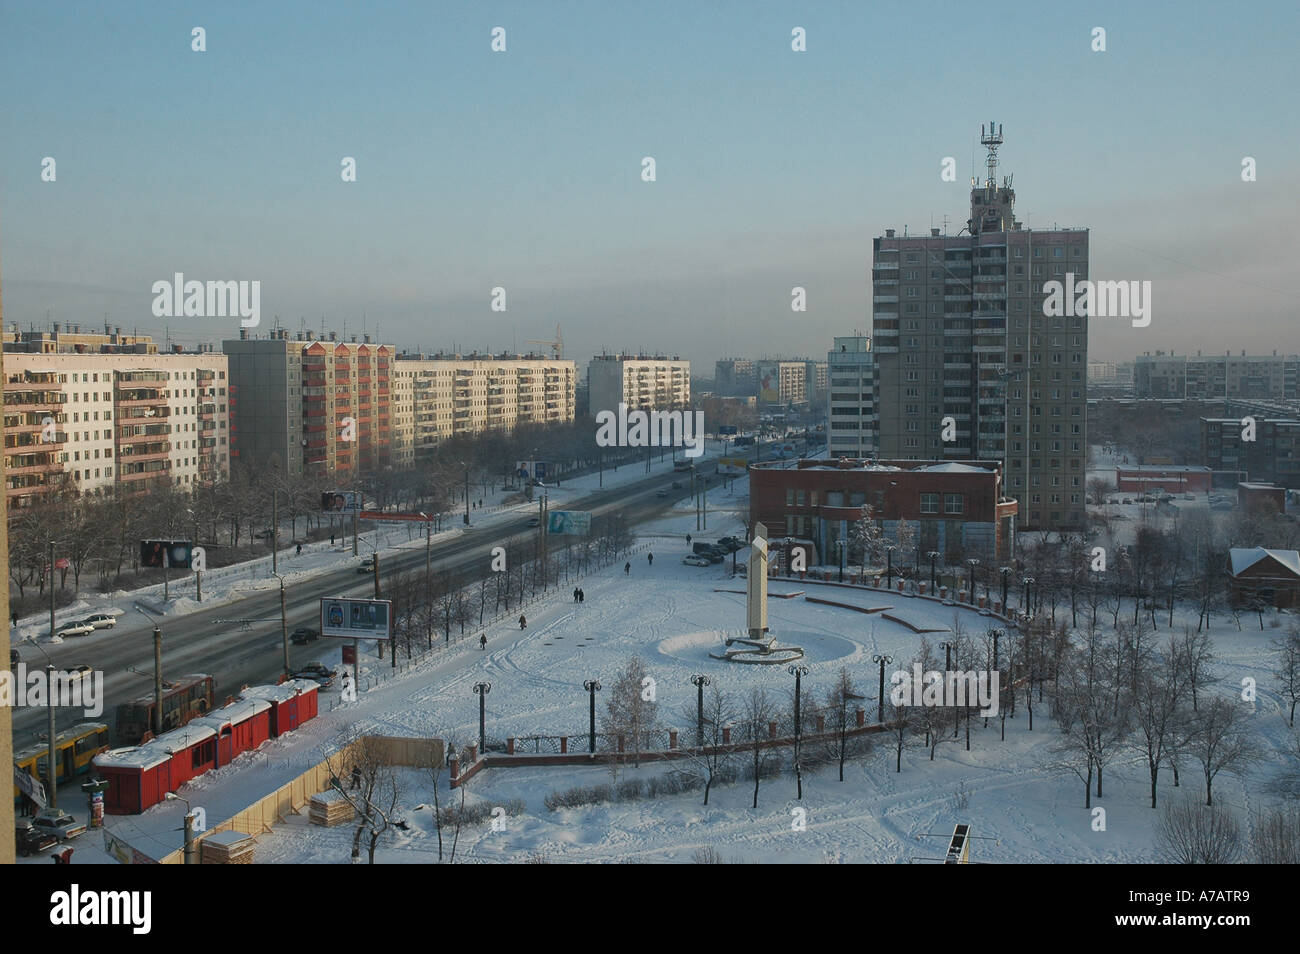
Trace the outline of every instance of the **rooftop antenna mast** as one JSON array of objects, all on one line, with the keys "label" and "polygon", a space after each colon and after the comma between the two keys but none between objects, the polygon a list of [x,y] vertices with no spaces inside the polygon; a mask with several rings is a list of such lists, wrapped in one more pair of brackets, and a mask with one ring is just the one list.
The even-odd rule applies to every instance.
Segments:
[{"label": "rooftop antenna mast", "polygon": [[996,170],[998,165],[997,150],[999,146],[1003,144],[1002,125],[990,122],[986,133],[984,125],[981,126],[981,143],[988,150],[986,159],[987,171],[986,187],[992,192],[996,187]]}]

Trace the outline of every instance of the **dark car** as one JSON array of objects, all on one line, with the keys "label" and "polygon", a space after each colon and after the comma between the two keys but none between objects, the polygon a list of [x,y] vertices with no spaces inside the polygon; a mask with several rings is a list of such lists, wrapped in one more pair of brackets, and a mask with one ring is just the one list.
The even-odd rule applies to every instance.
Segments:
[{"label": "dark car", "polygon": [[675,490],[683,489],[683,484],[679,481],[673,481],[671,484],[671,488]]},{"label": "dark car", "polygon": [[333,683],[333,679],[332,675],[327,675],[311,670],[301,670],[290,673],[290,679],[297,679],[310,680],[317,683],[320,689],[327,689],[331,687]]},{"label": "dark car", "polygon": [[20,660],[20,655],[17,649],[10,649],[10,668],[15,670]]},{"label": "dark car", "polygon": [[661,489],[656,492],[656,498],[667,498],[670,494],[669,490]]},{"label": "dark car", "polygon": [[530,518],[528,523],[528,527],[535,528],[540,526],[540,517],[534,516]]},{"label": "dark car", "polygon": [[15,844],[18,855],[25,857],[39,853],[58,844],[59,839],[53,835],[36,829],[29,823],[23,822],[16,826]]},{"label": "dark car", "polygon": [[358,566],[356,572],[360,574],[371,574],[375,572],[374,557],[366,557]]},{"label": "dark car", "polygon": [[319,630],[309,627],[299,627],[293,631],[290,638],[292,643],[297,644],[305,644],[319,638],[321,634]]},{"label": "dark car", "polygon": [[716,547],[712,547],[701,555],[708,559],[712,563],[716,564],[724,561],[727,555],[726,552]]},{"label": "dark car", "polygon": [[299,672],[304,673],[309,673],[315,676],[332,677],[334,674],[334,670],[326,667],[318,661],[310,661],[300,668]]},{"label": "dark car", "polygon": [[729,553],[743,548],[744,544],[738,539],[734,537],[728,536],[722,538],[717,541],[717,546],[723,549]]}]

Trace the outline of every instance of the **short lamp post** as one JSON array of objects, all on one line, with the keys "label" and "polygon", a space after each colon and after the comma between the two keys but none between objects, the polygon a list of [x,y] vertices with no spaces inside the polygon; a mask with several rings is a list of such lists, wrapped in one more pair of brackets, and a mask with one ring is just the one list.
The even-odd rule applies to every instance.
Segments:
[{"label": "short lamp post", "polygon": [[1035,582],[1034,578],[1026,576],[1023,580],[1023,608],[1024,614],[1028,617],[1032,617],[1033,613],[1032,608],[1032,589]]},{"label": "short lamp post", "polygon": [[939,554],[938,551],[929,551],[927,555],[930,561],[930,585],[932,594],[935,590],[936,586],[936,573],[935,571],[936,561]]},{"label": "short lamp post", "polygon": [[974,576],[976,567],[981,562],[976,558],[971,558],[966,561],[970,567],[969,580],[969,601],[972,605],[976,602],[975,595],[975,581]]},{"label": "short lamp post", "polygon": [[479,755],[482,756],[485,751],[485,702],[486,696],[491,690],[491,684],[487,682],[479,682],[474,685],[473,692],[479,695],[480,699],[479,710]]},{"label": "short lamp post", "polygon": [[184,802],[186,807],[186,813],[184,817],[184,864],[197,864],[194,823],[196,818],[188,800],[172,792],[167,792],[165,796],[166,800],[178,800]]},{"label": "short lamp post", "polygon": [[1001,604],[1003,613],[1005,614],[1007,605],[1009,576],[1013,569],[1008,566],[1004,566],[999,569],[1002,577]]},{"label": "short lamp post", "polygon": [[845,553],[848,543],[845,539],[836,540],[836,545],[839,550],[839,575],[838,582],[843,583],[844,581]]},{"label": "short lamp post", "polygon": [[589,752],[594,753],[596,749],[595,712],[595,693],[601,689],[600,683],[596,680],[586,680],[583,685],[585,690],[589,692]]},{"label": "short lamp post", "polygon": [[795,689],[793,710],[795,743],[794,747],[795,759],[795,771],[797,783],[797,798],[802,800],[801,749],[801,737],[802,733],[800,704],[801,700],[801,678],[809,672],[809,668],[804,665],[789,665],[786,670],[795,677]]},{"label": "short lamp post", "polygon": [[887,558],[887,589],[892,590],[892,554],[896,547],[897,546],[891,544],[886,546]]},{"label": "short lamp post", "polygon": [[884,672],[886,664],[892,663],[892,656],[877,654],[872,657],[873,663],[878,663],[880,667],[879,682],[878,705],[878,716],[880,723],[884,723],[883,705],[884,689]]},{"label": "short lamp post", "polygon": [[[691,675],[691,683],[697,687],[697,722],[696,747],[703,750],[704,744],[704,688],[712,683],[708,676],[700,674]],[[593,721],[594,719],[594,692],[593,694]]]}]

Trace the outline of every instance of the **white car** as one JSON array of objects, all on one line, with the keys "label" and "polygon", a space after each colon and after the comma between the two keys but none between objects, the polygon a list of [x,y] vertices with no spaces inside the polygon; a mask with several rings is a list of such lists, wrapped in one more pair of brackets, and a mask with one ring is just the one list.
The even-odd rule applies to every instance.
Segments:
[{"label": "white car", "polygon": [[95,614],[80,621],[94,627],[94,629],[109,628],[115,627],[117,621],[116,616],[109,614]]},{"label": "white car", "polygon": [[710,561],[707,559],[693,554],[685,557],[682,562],[687,565],[694,566],[702,566],[706,567],[710,565]]},{"label": "white car", "polygon": [[61,637],[72,637],[89,635],[95,632],[95,627],[87,622],[80,621],[66,623],[56,626],[54,635]]}]

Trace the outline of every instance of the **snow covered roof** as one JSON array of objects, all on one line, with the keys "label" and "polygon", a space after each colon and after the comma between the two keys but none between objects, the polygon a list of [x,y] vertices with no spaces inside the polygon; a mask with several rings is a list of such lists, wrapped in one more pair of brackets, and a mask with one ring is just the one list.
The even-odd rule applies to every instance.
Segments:
[{"label": "snow covered roof", "polygon": [[286,681],[284,684],[255,686],[244,689],[241,693],[241,699],[262,699],[270,702],[281,703],[291,699],[296,695],[318,690],[318,684],[311,680],[298,679]]},{"label": "snow covered roof", "polygon": [[1300,577],[1300,552],[1293,550],[1273,550],[1260,547],[1254,548],[1231,548],[1229,554],[1231,573],[1235,576],[1266,558],[1271,557],[1293,573]]},{"label": "snow covered roof", "polygon": [[173,751],[178,751],[215,736],[216,732],[212,727],[192,721],[183,727],[166,732],[158,736],[148,744],[154,744]]},{"label": "snow covered roof", "polygon": [[248,720],[260,712],[270,709],[271,703],[265,700],[253,698],[240,700],[218,709],[213,710],[209,715],[192,720],[189,725],[207,726],[218,730],[226,725],[235,724]]},{"label": "snow covered roof", "polygon": [[1122,465],[1117,465],[1117,470],[1126,473],[1154,474],[1185,473],[1207,474],[1212,472],[1210,467],[1195,465]]},{"label": "snow covered roof", "polygon": [[917,472],[940,473],[988,473],[990,469],[959,462],[953,461],[917,468]]},{"label": "snow covered roof", "polygon": [[141,746],[120,748],[107,751],[96,756],[93,760],[94,766],[102,768],[131,768],[146,770],[168,762],[172,756],[161,747],[151,742]]}]

